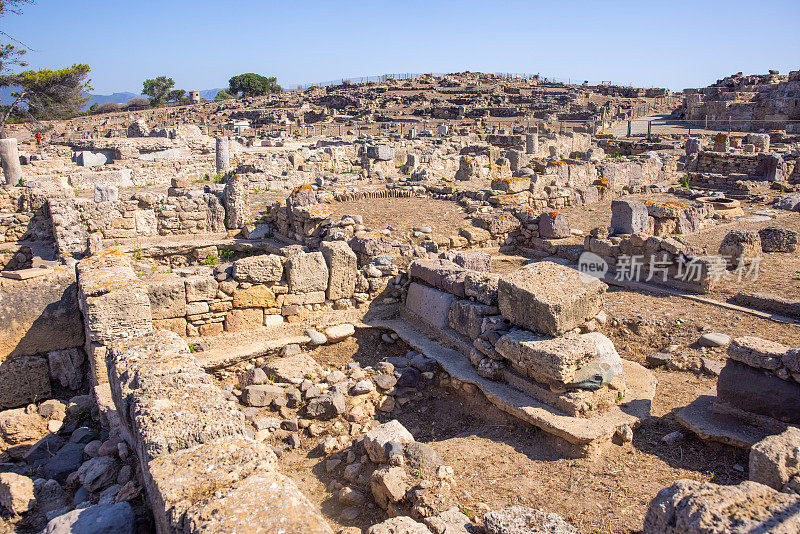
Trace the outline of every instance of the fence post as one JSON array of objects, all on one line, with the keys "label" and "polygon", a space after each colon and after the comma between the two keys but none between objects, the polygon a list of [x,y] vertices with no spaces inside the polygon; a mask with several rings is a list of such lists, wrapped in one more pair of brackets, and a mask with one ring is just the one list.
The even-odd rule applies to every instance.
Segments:
[{"label": "fence post", "polygon": [[731,117],[729,114],[728,121],[728,134],[732,133],[731,132]]},{"label": "fence post", "polygon": [[648,121],[648,127],[647,138],[649,142],[651,138],[651,133],[652,121]]},{"label": "fence post", "polygon": [[627,125],[627,137],[631,137],[632,129],[632,120],[628,120]]}]

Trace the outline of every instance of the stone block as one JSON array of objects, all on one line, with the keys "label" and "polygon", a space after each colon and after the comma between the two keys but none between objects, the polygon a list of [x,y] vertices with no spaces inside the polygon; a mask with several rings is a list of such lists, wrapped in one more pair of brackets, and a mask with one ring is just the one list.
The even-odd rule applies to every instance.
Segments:
[{"label": "stone block", "polygon": [[321,376],[322,372],[322,367],[310,355],[303,353],[277,358],[276,358],[264,364],[263,369],[268,375],[273,376],[278,380],[285,382],[294,383],[298,382],[304,379],[306,375]]},{"label": "stone block", "polygon": [[99,203],[100,202],[114,202],[119,200],[119,195],[118,188],[112,185],[108,185],[96,184],[94,190],[94,201]]},{"label": "stone block", "polygon": [[746,481],[734,486],[722,486],[709,482],[681,479],[659,492],[651,501],[644,520],[642,534],[734,533],[739,534],[762,532],[796,532],[800,530],[800,496],[781,493],[756,482]]},{"label": "stone block", "polygon": [[412,262],[408,270],[410,278],[423,281],[434,288],[446,291],[448,285],[452,286],[452,283],[446,283],[445,278],[452,275],[459,275],[464,274],[465,269],[451,261],[439,259],[423,259]]},{"label": "stone block", "polygon": [[553,337],[538,335],[529,331],[516,329],[501,337],[494,346],[497,352],[517,366],[532,372],[534,378],[538,378],[566,383],[572,382],[578,369],[593,361],[597,355],[597,348],[595,340],[585,335],[570,333],[560,337]]},{"label": "stone block", "polygon": [[408,291],[405,305],[408,312],[416,316],[434,328],[444,329],[448,327],[448,319],[450,307],[455,300],[453,295],[423,285],[418,283],[411,283]]},{"label": "stone block", "polygon": [[601,311],[603,294],[608,286],[595,278],[583,277],[577,270],[551,262],[539,262],[509,274],[501,276],[498,285],[498,298],[500,310],[503,316],[516,325],[544,334],[557,336],[575,328],[593,318]]},{"label": "stone block", "polygon": [[648,210],[645,204],[639,201],[627,200],[613,200],[611,205],[612,210],[611,227],[614,234],[631,234],[641,232],[647,232],[648,224]]},{"label": "stone block", "polygon": [[484,525],[487,534],[538,533],[565,534],[578,534],[578,530],[557,514],[545,512],[540,510],[521,506],[512,506],[504,509],[489,512],[484,515]]},{"label": "stone block", "polygon": [[327,264],[329,271],[329,277],[327,291],[327,298],[333,301],[352,297],[355,289],[357,274],[357,256],[345,241],[323,241],[320,245],[320,250]]},{"label": "stone block", "polygon": [[272,290],[264,285],[254,285],[245,289],[235,289],[233,296],[233,306],[236,308],[247,308],[258,307],[267,308],[276,306],[276,297]]},{"label": "stone block", "polygon": [[322,252],[314,252],[310,253],[297,253],[286,261],[286,272],[290,292],[295,293],[304,293],[318,291],[326,291],[329,277],[329,271]]},{"label": "stone block", "polygon": [[279,386],[270,384],[259,384],[255,385],[250,385],[244,388],[242,392],[242,401],[249,406],[256,407],[265,407],[270,405],[274,400],[285,396],[285,389]]},{"label": "stone block", "polygon": [[444,252],[441,256],[444,259],[450,261],[463,268],[463,269],[488,273],[491,271],[491,255],[487,253],[479,251],[451,251]]},{"label": "stone block", "polygon": [[743,336],[734,339],[727,349],[729,358],[755,368],[763,369],[774,371],[781,367],[784,356],[789,349],[789,347],[773,341],[751,336]]},{"label": "stone block", "polygon": [[43,398],[49,398],[51,394],[50,375],[47,359],[37,355],[31,356],[12,356],[2,362],[2,372],[0,372],[0,409],[11,408],[22,406]]},{"label": "stone block", "polygon": [[187,302],[206,301],[212,300],[216,297],[218,290],[218,282],[211,276],[196,275],[185,278],[185,284],[186,298]]},{"label": "stone block", "polygon": [[793,477],[800,475],[800,428],[790,427],[781,434],[769,436],[755,444],[750,450],[749,461],[749,480],[763,484],[779,491],[785,491],[786,486]]},{"label": "stone block", "polygon": [[449,312],[449,324],[452,329],[473,340],[479,337],[482,333],[482,324],[484,316],[495,315],[499,312],[496,307],[464,300],[457,300],[451,306]]},{"label": "stone block", "polygon": [[147,483],[148,497],[154,505],[154,517],[161,531],[183,531],[187,511],[197,502],[203,502],[213,497],[215,492],[221,490],[225,492],[251,475],[274,470],[277,459],[271,448],[262,442],[257,442],[238,435],[209,442],[154,459],[147,464],[149,478]]},{"label": "stone block", "polygon": [[467,272],[464,280],[466,297],[471,297],[484,304],[495,306],[499,303],[497,293],[500,274],[495,274],[471,272]]},{"label": "stone block", "polygon": [[736,267],[741,264],[748,265],[757,257],[762,253],[760,234],[754,231],[738,230],[732,230],[724,237],[719,249],[719,255],[725,259],[729,267]]},{"label": "stone block", "polygon": [[261,284],[280,281],[283,275],[283,265],[280,256],[272,254],[265,254],[267,255],[252,256],[240,259],[233,262],[233,276],[237,281],[257,284]]},{"label": "stone block", "polygon": [[171,318],[182,317],[186,315],[186,285],[183,279],[173,274],[161,274],[148,279],[147,282],[152,318],[155,319],[167,319]]},{"label": "stone block", "polygon": [[264,323],[264,310],[260,307],[252,308],[239,308],[232,310],[226,315],[224,325],[225,331],[232,332],[238,332],[254,330],[262,327]]},{"label": "stone block", "polygon": [[185,336],[187,331],[187,320],[181,316],[176,318],[155,320],[153,320],[153,326],[154,330],[165,330],[177,333],[182,336]]},{"label": "stone block", "polygon": [[758,233],[760,237],[762,252],[784,252],[788,253],[793,252],[797,249],[798,233],[782,227],[772,226],[761,229]]},{"label": "stone block", "polygon": [[413,435],[397,420],[386,422],[369,431],[364,436],[364,446],[371,461],[378,464],[386,463],[389,458],[387,449],[387,445],[395,443],[401,446],[414,441]]},{"label": "stone block", "polygon": [[372,145],[367,147],[367,156],[372,159],[383,161],[388,161],[394,159],[394,150],[392,147],[385,145]]},{"label": "stone block", "polygon": [[771,372],[755,368],[730,358],[721,372],[717,381],[717,402],[743,411],[766,416],[785,423],[796,424],[800,423],[800,384],[792,381],[783,380]]},{"label": "stone block", "polygon": [[559,239],[571,237],[571,230],[569,222],[566,216],[558,212],[546,212],[542,213],[539,219],[539,236],[546,239]]},{"label": "stone block", "polygon": [[137,447],[140,460],[146,461],[164,454],[187,448],[219,438],[242,435],[244,430],[242,413],[227,401],[221,390],[214,385],[191,353],[185,341],[173,332],[157,331],[113,344],[108,356],[109,381],[116,406]]}]

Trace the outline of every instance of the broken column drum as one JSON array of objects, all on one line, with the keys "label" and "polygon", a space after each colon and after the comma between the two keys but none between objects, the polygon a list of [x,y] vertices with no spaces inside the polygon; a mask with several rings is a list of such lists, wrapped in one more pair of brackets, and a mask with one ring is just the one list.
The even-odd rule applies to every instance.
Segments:
[{"label": "broken column drum", "polygon": [[22,173],[21,168],[18,147],[16,138],[8,138],[4,139],[0,139],[0,164],[1,162],[4,178],[4,184],[8,186],[14,186],[18,184],[21,178]]}]

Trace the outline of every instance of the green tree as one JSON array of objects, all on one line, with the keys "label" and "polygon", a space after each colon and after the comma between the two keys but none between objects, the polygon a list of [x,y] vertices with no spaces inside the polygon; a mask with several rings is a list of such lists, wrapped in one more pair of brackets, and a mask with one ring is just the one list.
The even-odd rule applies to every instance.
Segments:
[{"label": "green tree", "polygon": [[150,104],[155,107],[163,105],[167,100],[171,91],[175,84],[174,79],[163,76],[159,76],[153,79],[148,79],[143,82],[143,86],[142,93],[150,98]]},{"label": "green tree", "polygon": [[[8,43],[0,43],[0,88],[11,88],[12,101],[10,105],[0,107],[0,138],[6,137],[6,123],[12,114],[24,120],[70,116],[80,111],[86,101],[83,93],[91,89],[88,78],[89,66],[84,64],[76,64],[71,67],[56,70],[46,69],[16,71],[28,65],[23,59],[27,50]],[[0,0],[0,18],[10,14],[21,15],[21,7],[26,4],[32,4],[34,0]],[[17,40],[0,29],[0,36],[20,44]]]},{"label": "green tree", "polygon": [[92,104],[89,109],[90,112],[95,112],[98,110],[99,106],[100,105],[96,102]]},{"label": "green tree", "polygon": [[228,92],[233,95],[241,94],[244,96],[257,96],[275,93],[282,92],[281,86],[277,84],[275,77],[265,77],[255,73],[244,73],[230,78]]},{"label": "green tree", "polygon": [[233,98],[233,94],[232,96],[228,91],[224,90],[221,90],[216,94],[214,99],[217,101],[225,100]]},{"label": "green tree", "polygon": [[71,116],[80,111],[88,99],[84,95],[91,87],[87,78],[90,70],[87,64],[76,64],[71,67],[54,70],[49,69],[27,70],[5,77],[0,84],[15,87],[16,91],[12,92],[13,102],[2,110],[0,121],[0,137],[6,137],[5,125],[11,114],[15,113],[27,120],[37,120],[45,118],[62,118]]},{"label": "green tree", "polygon": [[170,91],[167,97],[167,101],[174,102],[179,102],[184,100],[185,98],[186,91],[182,89],[177,89]]}]

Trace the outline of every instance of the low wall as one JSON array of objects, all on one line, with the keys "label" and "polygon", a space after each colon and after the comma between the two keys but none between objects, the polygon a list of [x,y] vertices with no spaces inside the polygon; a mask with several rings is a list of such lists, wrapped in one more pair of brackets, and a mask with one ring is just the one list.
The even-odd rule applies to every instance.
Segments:
[{"label": "low wall", "polygon": [[246,437],[243,414],[228,403],[222,392],[202,369],[185,342],[175,333],[153,329],[147,289],[135,276],[128,260],[118,251],[105,251],[77,263],[79,293],[88,335],[87,342],[95,348],[95,365],[101,365],[97,352],[104,352],[108,380],[119,420],[127,433],[126,439],[137,454],[148,502],[159,533],[252,531],[333,534],[331,529],[293,482],[276,470],[276,456],[266,445]]},{"label": "low wall", "polygon": [[46,356],[47,352],[80,346],[84,341],[84,332],[77,301],[75,275],[70,269],[58,268],[34,279],[24,280],[13,280],[0,277],[0,293],[3,297],[0,303],[0,409],[17,407],[50,396],[49,370]]}]

